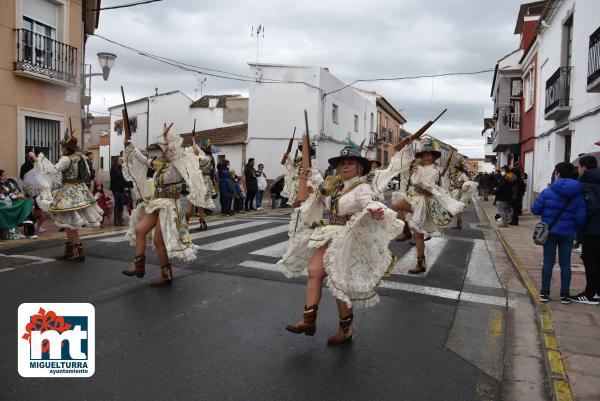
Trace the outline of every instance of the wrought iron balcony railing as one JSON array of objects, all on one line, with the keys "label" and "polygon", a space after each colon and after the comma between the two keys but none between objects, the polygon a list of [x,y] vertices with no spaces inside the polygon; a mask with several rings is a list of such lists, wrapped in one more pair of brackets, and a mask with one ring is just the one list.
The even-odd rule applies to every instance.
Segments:
[{"label": "wrought iron balcony railing", "polygon": [[545,102],[545,119],[552,119],[557,118],[569,110],[570,106],[570,77],[571,67],[559,67],[553,75],[546,81]]},{"label": "wrought iron balcony railing", "polygon": [[511,113],[509,114],[508,123],[509,129],[513,130],[517,130],[520,129],[520,113]]},{"label": "wrought iron balcony railing", "polygon": [[14,63],[14,70],[38,74],[42,76],[72,84],[76,84],[77,68],[77,48],[76,48],[43,35],[35,33],[27,29],[17,29],[17,59]]},{"label": "wrought iron balcony railing", "polygon": [[589,39],[588,62],[588,66],[587,87],[588,91],[600,91],[600,26],[595,32],[591,34]]}]

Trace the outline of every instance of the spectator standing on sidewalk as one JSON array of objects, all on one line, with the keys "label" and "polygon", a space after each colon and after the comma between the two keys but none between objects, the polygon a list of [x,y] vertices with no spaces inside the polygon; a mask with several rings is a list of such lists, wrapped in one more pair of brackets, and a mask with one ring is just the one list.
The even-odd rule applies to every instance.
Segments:
[{"label": "spectator standing on sidewalk", "polygon": [[594,156],[588,155],[580,158],[578,168],[583,195],[586,207],[586,219],[585,224],[580,231],[580,236],[582,247],[582,258],[584,263],[586,276],[586,287],[584,291],[572,298],[576,302],[596,305],[600,303],[600,171],[597,167],[597,161]]},{"label": "spectator standing on sidewalk", "polygon": [[[501,170],[496,170],[491,176],[491,190],[494,195],[499,181],[502,176]],[[496,198],[494,198],[493,205],[496,205]]]},{"label": "spectator standing on sidewalk", "polygon": [[244,175],[246,186],[246,196],[244,206],[245,211],[257,210],[253,207],[253,203],[258,189],[257,181],[258,173],[254,166],[255,162],[254,158],[249,158],[247,163],[244,169]]},{"label": "spectator standing on sidewalk", "polygon": [[504,166],[501,170],[499,179],[496,185],[495,194],[495,200],[494,202],[497,206],[498,212],[502,220],[498,225],[498,227],[508,227],[509,218],[512,211],[513,193],[513,185],[517,179],[515,175],[509,171],[508,166]]},{"label": "spectator standing on sidewalk", "polygon": [[125,190],[128,186],[128,182],[124,178],[122,170],[123,158],[119,156],[114,158],[112,166],[110,170],[110,189],[113,195],[114,203],[114,226],[124,226],[125,224],[123,218],[123,208],[126,204],[125,201]]},{"label": "spectator standing on sidewalk", "polygon": [[570,163],[563,162],[556,165],[554,172],[554,181],[550,186],[542,191],[531,208],[532,213],[541,216],[542,222],[549,225],[549,235],[543,246],[542,280],[539,300],[546,303],[549,299],[552,272],[556,259],[556,252],[558,247],[561,282],[560,291],[561,303],[568,304],[570,300],[571,262],[571,254],[576,231],[582,227],[585,222],[586,214],[586,207],[582,192],[582,184],[576,180],[574,166]]},{"label": "spectator standing on sidewalk", "polygon": [[90,150],[84,153],[86,163],[87,163],[90,175],[90,180],[87,184],[89,188],[93,188],[93,187],[95,180],[95,175],[96,173],[94,168],[93,167],[93,162],[92,160],[93,154]]},{"label": "spectator standing on sidewalk", "polygon": [[258,165],[258,169],[257,174],[258,172],[257,182],[256,205],[256,210],[263,210],[262,204],[264,193],[267,187],[268,183],[266,175],[264,172],[264,166],[262,163]]},{"label": "spectator standing on sidewalk", "polygon": [[525,192],[525,185],[521,173],[521,169],[517,167],[511,168],[511,173],[515,175],[516,179],[513,184],[512,191],[512,218],[508,225],[518,225],[519,220],[519,216],[522,215],[522,205],[523,199]]},{"label": "spectator standing on sidewalk", "polygon": [[482,196],[484,200],[484,201],[488,201],[488,197],[490,193],[490,190],[492,178],[492,174],[486,172],[482,175],[481,180],[481,186]]},{"label": "spectator standing on sidewalk", "polygon": [[220,202],[221,210],[221,214],[224,216],[232,216],[233,213],[231,208],[234,194],[234,184],[230,177],[230,173],[229,169],[230,163],[228,160],[225,160],[217,166],[219,181]]}]

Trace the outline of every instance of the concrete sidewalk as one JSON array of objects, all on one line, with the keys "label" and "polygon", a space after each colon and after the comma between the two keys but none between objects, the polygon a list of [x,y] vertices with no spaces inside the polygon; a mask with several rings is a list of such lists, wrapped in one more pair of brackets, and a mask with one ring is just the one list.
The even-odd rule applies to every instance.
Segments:
[{"label": "concrete sidewalk", "polygon": [[[547,369],[555,400],[572,400],[583,401],[600,400],[600,307],[596,306],[573,303],[566,305],[561,304],[559,296],[560,276],[557,264],[553,273],[550,302],[543,304],[537,299],[541,282],[542,247],[534,244],[532,237],[535,224],[539,221],[538,217],[527,213],[519,219],[519,225],[506,228],[498,228],[494,219],[497,210],[491,201],[480,200],[479,205],[486,213],[499,236],[533,299],[538,312],[542,341],[546,355]],[[585,288],[585,276],[583,263],[578,252],[572,252],[572,271],[571,294],[576,295]]]}]

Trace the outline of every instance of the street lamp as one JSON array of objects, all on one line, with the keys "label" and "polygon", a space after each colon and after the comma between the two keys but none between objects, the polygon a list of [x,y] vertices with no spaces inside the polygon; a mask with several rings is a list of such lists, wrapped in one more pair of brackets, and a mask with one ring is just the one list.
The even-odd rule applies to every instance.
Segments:
[{"label": "street lamp", "polygon": [[100,65],[102,69],[102,75],[104,80],[107,81],[109,76],[110,71],[115,62],[117,56],[115,54],[106,52],[98,52],[97,55]]}]

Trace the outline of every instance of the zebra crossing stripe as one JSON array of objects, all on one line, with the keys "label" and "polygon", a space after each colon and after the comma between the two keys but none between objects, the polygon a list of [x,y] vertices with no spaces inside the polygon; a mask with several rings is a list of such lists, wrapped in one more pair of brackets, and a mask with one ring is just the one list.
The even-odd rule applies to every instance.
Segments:
[{"label": "zebra crossing stripe", "polygon": [[252,255],[257,255],[271,257],[280,259],[284,255],[287,250],[288,246],[288,240],[281,242],[268,247],[257,250],[250,253]]},{"label": "zebra crossing stripe", "polygon": [[[252,222],[243,223],[212,230],[209,227],[209,230],[196,232],[190,235],[190,239],[195,240],[193,239],[204,238],[209,237],[226,233],[242,230],[248,228],[256,227],[272,223],[268,221],[250,221]],[[232,220],[222,220],[220,224],[223,224],[227,222],[232,222]],[[235,222],[239,222],[237,219]]]},{"label": "zebra crossing stripe", "polygon": [[[239,236],[199,246],[199,249],[205,250],[218,251],[230,248],[234,246],[251,242],[268,237],[283,233],[288,231],[288,225],[286,224],[267,229],[246,234],[242,236]],[[252,227],[256,226],[257,223],[253,222]]]},{"label": "zebra crossing stripe", "polygon": [[[126,241],[127,239],[125,236],[126,230],[119,233],[121,234],[114,237],[100,239],[97,241],[114,243],[119,242]],[[208,228],[212,227],[222,225],[227,223],[238,222],[238,220],[218,220],[220,221],[211,222]],[[198,232],[190,235],[191,239],[198,238],[196,234],[206,233],[214,235],[218,235],[220,233],[218,228],[217,230],[213,230]],[[195,223],[191,225],[191,229],[199,225],[199,223]],[[263,224],[268,224],[266,223],[260,223]],[[236,225],[232,227],[237,227]]]},{"label": "zebra crossing stripe", "polygon": [[[428,268],[425,272],[415,277],[426,277],[442,252],[449,239],[444,237],[434,237],[425,242],[425,248],[426,261]],[[417,252],[416,247],[412,247],[410,250],[400,257],[393,270],[392,274],[416,276],[408,273],[408,270],[413,268],[416,264],[417,260]]]},{"label": "zebra crossing stripe", "polygon": [[[382,280],[379,285],[380,288],[413,293],[458,301],[462,301],[476,303],[505,307],[514,305],[507,303],[506,297],[492,296],[459,291],[435,287],[411,284],[393,281]],[[240,263],[239,266],[260,270],[275,272],[281,272],[277,264],[268,263],[250,260],[247,260]],[[303,276],[307,275],[305,269]]]}]

